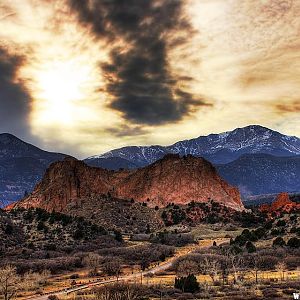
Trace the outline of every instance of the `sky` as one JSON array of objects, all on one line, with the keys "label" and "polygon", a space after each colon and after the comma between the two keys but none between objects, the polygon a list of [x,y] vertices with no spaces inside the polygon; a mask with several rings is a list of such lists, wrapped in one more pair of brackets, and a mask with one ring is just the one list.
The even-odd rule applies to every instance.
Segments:
[{"label": "sky", "polygon": [[289,135],[300,136],[300,1],[295,0],[60,0],[0,0],[0,132],[8,132],[45,149],[68,153],[80,158],[102,153],[112,149],[130,145],[171,144],[179,140],[226,131],[252,124],[259,124]]}]

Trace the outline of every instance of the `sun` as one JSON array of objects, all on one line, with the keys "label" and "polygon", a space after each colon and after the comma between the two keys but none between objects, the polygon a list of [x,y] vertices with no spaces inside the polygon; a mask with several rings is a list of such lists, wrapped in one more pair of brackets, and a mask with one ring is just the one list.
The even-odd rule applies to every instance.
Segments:
[{"label": "sun", "polygon": [[35,75],[35,103],[34,108],[36,112],[36,118],[39,124],[44,124],[42,125],[59,123],[60,124],[69,125],[76,121],[76,119],[81,112],[77,110],[81,103],[88,97],[89,89],[89,82],[91,79],[91,70],[88,65],[85,65],[73,59],[68,61],[53,61],[46,64],[42,65]]}]

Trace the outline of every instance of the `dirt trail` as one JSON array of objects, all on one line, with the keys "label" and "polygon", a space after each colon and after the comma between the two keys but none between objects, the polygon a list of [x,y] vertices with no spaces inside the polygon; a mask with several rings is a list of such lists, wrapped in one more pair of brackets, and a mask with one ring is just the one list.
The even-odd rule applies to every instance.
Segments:
[{"label": "dirt trail", "polygon": [[175,260],[180,257],[189,254],[197,249],[206,248],[212,246],[214,241],[219,245],[225,242],[227,242],[230,240],[227,238],[219,238],[214,240],[210,239],[205,240],[201,240],[196,244],[188,245],[177,249],[174,256],[168,259],[162,264],[151,267],[147,271],[141,272],[137,272],[129,275],[125,275],[116,279],[102,280],[100,279],[95,282],[71,288],[55,291],[57,292],[52,292],[44,295],[31,297],[26,299],[35,300],[47,300],[49,295],[55,295],[59,297],[61,295],[65,295],[76,292],[82,290],[89,289],[93,287],[114,283],[116,282],[134,280],[143,276],[152,274],[152,276],[166,270],[170,268]]}]

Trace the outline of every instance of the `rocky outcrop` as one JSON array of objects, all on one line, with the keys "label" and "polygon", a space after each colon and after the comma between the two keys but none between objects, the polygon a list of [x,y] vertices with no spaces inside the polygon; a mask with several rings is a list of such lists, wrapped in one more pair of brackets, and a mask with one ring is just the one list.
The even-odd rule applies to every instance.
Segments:
[{"label": "rocky outcrop", "polygon": [[238,189],[225,182],[217,173],[214,167],[209,162],[202,158],[197,158],[192,156],[180,157],[179,155],[169,154],[151,165],[137,170],[130,170],[111,171],[104,169],[87,166],[84,162],[71,158],[67,158],[63,161],[54,163],[48,168],[43,179],[29,196],[14,205],[14,207],[40,207],[50,211],[54,210],[59,211],[64,211],[68,204],[76,202],[83,198],[87,199],[92,196],[104,194],[120,199],[134,199],[135,201],[147,203],[151,207],[158,206],[163,207],[170,203],[181,204],[185,204],[192,201],[199,202],[206,202],[213,200],[226,206],[239,211],[244,209]]},{"label": "rocky outcrop", "polygon": [[264,204],[259,207],[260,211],[263,212],[272,214],[273,213],[280,213],[282,212],[289,213],[292,211],[296,210],[300,210],[300,204],[297,204],[297,203],[290,200],[288,193],[280,193],[277,197],[274,202],[269,205],[270,204]]}]

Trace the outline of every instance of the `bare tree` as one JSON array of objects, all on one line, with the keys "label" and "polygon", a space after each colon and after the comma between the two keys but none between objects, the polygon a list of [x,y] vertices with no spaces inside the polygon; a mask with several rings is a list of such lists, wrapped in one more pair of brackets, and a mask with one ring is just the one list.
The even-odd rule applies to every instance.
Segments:
[{"label": "bare tree", "polygon": [[24,274],[22,278],[22,288],[27,291],[35,290],[39,287],[40,275],[39,273],[35,273],[30,270],[30,271]]},{"label": "bare tree", "polygon": [[49,270],[45,269],[40,273],[39,285],[40,283],[40,285],[44,285],[46,284],[48,280],[51,275],[51,272]]},{"label": "bare tree", "polygon": [[83,262],[84,265],[88,267],[91,271],[90,273],[93,275],[97,275],[98,271],[98,268],[102,260],[101,256],[95,253],[89,253],[88,255],[84,257]]},{"label": "bare tree", "polygon": [[249,257],[249,265],[251,272],[255,277],[255,283],[258,284],[258,274],[261,268],[260,265],[261,260],[259,255],[255,254]]},{"label": "bare tree", "polygon": [[35,272],[30,271],[26,273],[22,276],[22,281],[20,285],[21,288],[27,291],[34,290],[38,289],[40,286],[46,284],[48,277],[49,279],[50,273],[48,270],[43,270],[41,273]]},{"label": "bare tree", "polygon": [[284,281],[284,275],[286,268],[286,264],[284,262],[280,262],[278,263],[277,263],[275,267],[276,269],[280,274],[281,281]]},{"label": "bare tree", "polygon": [[135,285],[129,284],[116,284],[114,285],[107,286],[97,289],[95,292],[95,299],[100,300],[134,300],[141,299],[141,288]]},{"label": "bare tree", "polygon": [[218,260],[211,256],[205,256],[203,261],[201,262],[200,267],[201,268],[203,269],[204,273],[208,274],[211,278],[214,284],[216,282],[221,269],[221,266]]},{"label": "bare tree", "polygon": [[5,300],[9,300],[14,298],[19,288],[20,281],[20,277],[17,275],[15,267],[8,265],[0,269],[0,294],[3,298]]},{"label": "bare tree", "polygon": [[195,275],[199,273],[199,271],[197,263],[194,261],[189,259],[185,259],[180,261],[179,261],[177,265],[176,272],[178,276],[187,276],[193,274]]},{"label": "bare tree", "polygon": [[115,260],[107,261],[107,262],[103,264],[103,270],[107,275],[112,276],[116,276],[118,281],[119,276],[121,272],[122,267],[121,262],[119,259],[113,259]]},{"label": "bare tree", "polygon": [[235,253],[229,249],[225,252],[225,254],[228,260],[230,269],[232,270],[234,279],[234,284],[238,283],[239,279],[238,272],[242,269],[243,263],[243,258],[242,256]]}]

